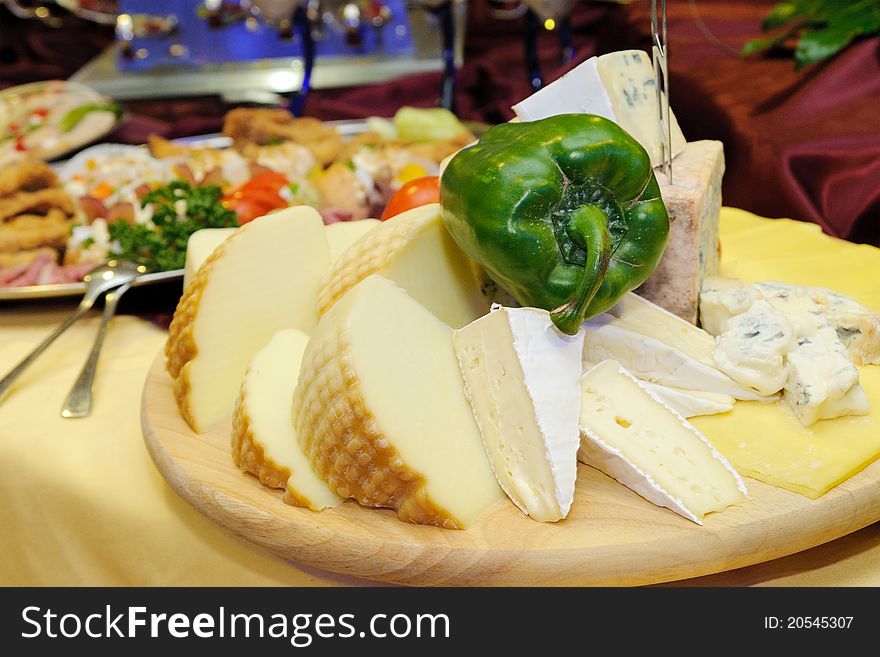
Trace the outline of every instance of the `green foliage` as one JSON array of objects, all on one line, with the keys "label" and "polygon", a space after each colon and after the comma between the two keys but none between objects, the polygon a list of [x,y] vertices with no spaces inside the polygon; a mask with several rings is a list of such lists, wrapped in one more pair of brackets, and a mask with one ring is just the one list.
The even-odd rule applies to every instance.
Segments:
[{"label": "green foliage", "polygon": [[145,195],[141,202],[142,206],[153,204],[152,225],[146,224],[132,225],[123,221],[116,221],[108,227],[111,239],[118,241],[120,248],[114,255],[148,267],[151,271],[166,271],[184,268],[187,242],[191,234],[202,228],[234,227],[238,225],[236,214],[221,204],[221,189],[217,186],[194,187],[184,181],[173,181],[169,185],[154,190]]},{"label": "green foliage", "polygon": [[741,56],[749,56],[781,45],[792,37],[797,37],[797,45],[794,53],[796,64],[798,68],[827,59],[844,49],[856,38],[880,33],[880,0],[796,0],[775,5],[762,24],[762,30],[768,31],[784,28],[776,35],[747,42],[741,51]]}]

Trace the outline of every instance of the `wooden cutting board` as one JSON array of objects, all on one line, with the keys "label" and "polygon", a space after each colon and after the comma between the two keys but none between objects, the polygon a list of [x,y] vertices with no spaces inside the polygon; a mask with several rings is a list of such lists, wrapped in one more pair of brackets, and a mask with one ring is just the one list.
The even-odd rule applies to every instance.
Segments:
[{"label": "wooden cutting board", "polygon": [[575,498],[569,518],[553,525],[531,521],[506,500],[497,504],[470,529],[458,531],[412,525],[399,521],[393,511],[364,508],[349,500],[336,509],[315,512],[283,504],[281,492],[263,487],[255,477],[241,473],[230,458],[230,423],[202,435],[195,435],[180,417],[173,398],[171,380],[164,371],[164,358],[159,356],[148,374],[142,402],[142,425],[147,447],[156,465],[173,489],[200,512],[232,533],[281,556],[313,567],[384,582],[417,585],[642,585],[700,576],[775,559],[830,541],[880,520],[880,460],[815,501],[747,478],[751,500],[708,517],[703,527],[650,503],[598,471],[580,464]]}]

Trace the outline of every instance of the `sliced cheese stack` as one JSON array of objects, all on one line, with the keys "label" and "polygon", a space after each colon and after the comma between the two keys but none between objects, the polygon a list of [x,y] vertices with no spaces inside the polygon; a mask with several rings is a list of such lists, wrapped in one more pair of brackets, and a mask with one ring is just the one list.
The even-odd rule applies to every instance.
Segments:
[{"label": "sliced cheese stack", "polygon": [[367,219],[351,221],[337,222],[326,226],[326,233],[330,251],[331,262],[335,262],[350,246],[382,222],[377,219]]},{"label": "sliced cheese stack", "polygon": [[609,312],[585,322],[584,365],[592,366],[604,360],[616,360],[640,379],[666,386],[691,391],[715,393],[745,400],[764,400],[766,397],[735,381],[718,369],[713,358],[715,341],[708,333],[635,294],[629,293]]},{"label": "sliced cheese stack", "polygon": [[194,232],[188,239],[185,260],[183,286],[184,290],[192,280],[196,272],[202,264],[224,240],[235,232],[237,228],[206,228]]},{"label": "sliced cheese stack", "polygon": [[[566,113],[582,113],[598,115],[615,122],[636,139],[648,151],[653,167],[662,164],[661,141],[659,130],[659,109],[656,90],[657,86],[650,57],[645,51],[627,50],[590,58],[559,79],[541,89],[512,108],[521,121],[531,121]],[[685,140],[674,114],[670,111],[672,152],[674,156],[684,148]]]},{"label": "sliced cheese stack", "polygon": [[333,265],[320,291],[318,302],[320,314],[324,314],[351,288],[369,275],[377,274],[392,280],[405,290],[411,297],[452,328],[459,328],[488,312],[488,305],[480,290],[480,279],[476,265],[463,254],[443,226],[439,203],[411,209],[382,223],[353,244]]},{"label": "sliced cheese stack", "polygon": [[248,223],[225,240],[201,266],[177,306],[166,343],[167,370],[174,380],[174,393],[182,415],[195,432],[203,432],[231,417],[245,369],[252,356],[278,331],[284,328],[296,328],[309,333],[317,322],[316,300],[319,285],[329,266],[329,251],[321,218],[315,209],[300,206],[271,214]]},{"label": "sliced cheese stack", "polygon": [[582,381],[582,401],[580,417],[582,436],[579,460],[604,472],[655,504],[666,507],[701,525],[705,514],[721,511],[748,498],[745,484],[730,464],[693,426],[650,393],[630,374],[616,362],[604,361],[585,374]]},{"label": "sliced cheese stack", "polygon": [[572,504],[577,472],[576,456],[579,442],[578,420],[580,405],[579,381],[582,373],[581,362],[583,332],[570,336],[560,333],[554,326],[547,311],[530,308],[499,308],[454,333],[454,341],[467,392],[489,460],[499,484],[518,507],[536,521],[552,522],[565,518]]},{"label": "sliced cheese stack", "polygon": [[395,508],[401,520],[459,529],[471,524],[503,495],[495,480],[466,396],[453,345],[452,330],[389,280],[379,276],[369,276],[354,286],[320,319],[306,350],[293,403],[294,427],[301,446],[317,473],[340,495],[370,506]]},{"label": "sliced cheese stack", "polygon": [[665,386],[647,381],[641,380],[642,384],[646,389],[657,397],[667,406],[686,418],[724,413],[733,410],[735,401],[732,396],[718,393],[688,390],[669,386]]},{"label": "sliced cheese stack", "polygon": [[693,324],[697,324],[701,286],[705,279],[718,274],[720,256],[719,223],[722,200],[721,189],[725,165],[722,143],[718,141],[698,141],[688,143],[672,162],[672,185],[661,171],[656,172],[662,198],[669,214],[670,228],[668,244],[660,263],[652,274],[638,290],[641,295]]},{"label": "sliced cheese stack", "polygon": [[278,332],[251,360],[244,377],[233,417],[232,446],[233,461],[244,471],[255,475],[266,486],[286,489],[285,502],[315,510],[336,506],[342,501],[316,473],[299,446],[291,421],[291,404],[299,374],[302,357],[309,339],[308,335],[296,329],[285,329]]}]

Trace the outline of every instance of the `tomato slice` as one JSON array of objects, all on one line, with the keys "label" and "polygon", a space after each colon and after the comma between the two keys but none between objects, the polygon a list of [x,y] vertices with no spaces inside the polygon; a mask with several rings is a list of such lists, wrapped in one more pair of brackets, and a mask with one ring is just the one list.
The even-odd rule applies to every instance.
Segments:
[{"label": "tomato slice", "polygon": [[438,176],[427,176],[412,180],[404,184],[390,199],[381,216],[383,221],[412,208],[439,202],[440,185]]},{"label": "tomato slice", "polygon": [[288,179],[283,174],[272,171],[268,171],[254,176],[240,186],[239,191],[246,192],[253,190],[266,190],[277,193],[282,188],[288,185]]}]

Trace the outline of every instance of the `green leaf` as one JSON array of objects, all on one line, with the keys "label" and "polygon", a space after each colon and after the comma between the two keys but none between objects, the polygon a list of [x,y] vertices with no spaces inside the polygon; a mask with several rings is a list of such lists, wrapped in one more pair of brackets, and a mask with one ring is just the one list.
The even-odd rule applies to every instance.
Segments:
[{"label": "green leaf", "polygon": [[804,33],[799,40],[795,55],[798,68],[829,58],[849,45],[856,37],[877,32],[880,27],[880,13],[875,0],[864,0],[860,2],[851,4],[832,16],[826,27]]},{"label": "green leaf", "polygon": [[779,35],[760,39],[754,39],[747,42],[740,51],[740,56],[746,57],[762,51],[768,50],[781,44],[790,36],[790,32],[788,31]]},{"label": "green leaf", "polygon": [[785,24],[794,18],[800,15],[798,3],[794,2],[784,2],[778,4],[772,8],[771,12],[767,15],[762,24],[762,31],[768,31]]}]

